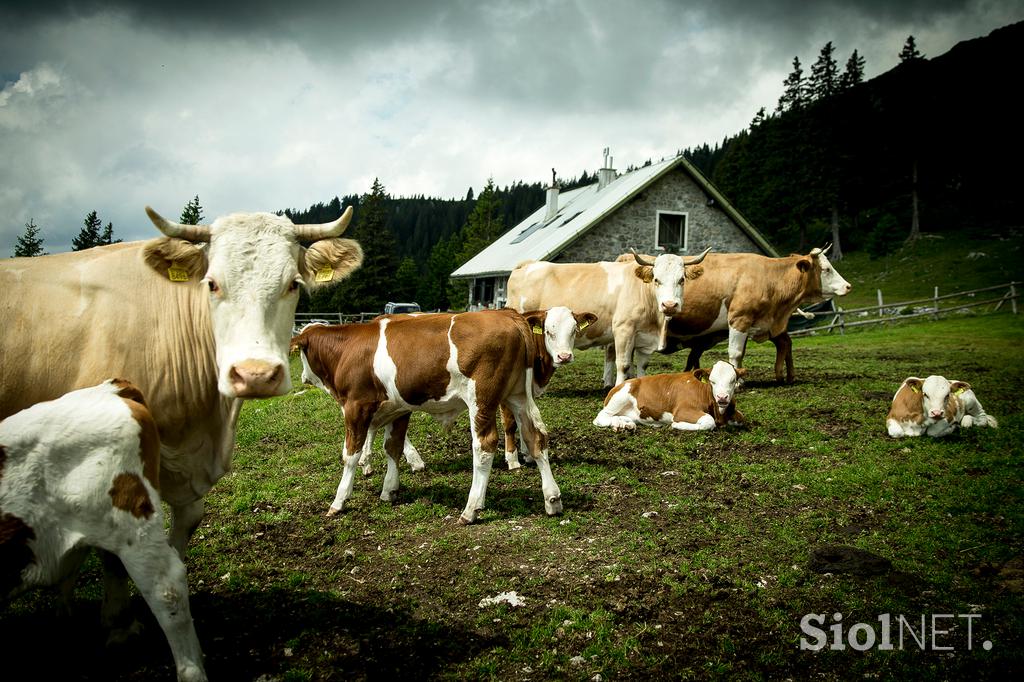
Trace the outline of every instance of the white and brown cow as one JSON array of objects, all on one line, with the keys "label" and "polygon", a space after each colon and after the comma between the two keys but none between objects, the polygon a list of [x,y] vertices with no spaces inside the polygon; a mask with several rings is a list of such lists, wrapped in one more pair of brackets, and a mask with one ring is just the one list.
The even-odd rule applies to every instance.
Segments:
[{"label": "white and brown cow", "polygon": [[651,354],[660,348],[667,318],[684,308],[684,282],[700,277],[702,269],[699,265],[708,253],[709,249],[689,260],[673,254],[662,254],[653,259],[634,254],[628,262],[569,263],[529,262],[521,264],[511,273],[508,282],[508,306],[521,312],[562,306],[594,313],[598,321],[576,337],[576,347],[582,349],[598,346],[606,346],[604,385],[609,387],[624,381],[631,372],[634,350],[637,355],[635,375],[643,376]]},{"label": "white and brown cow", "polygon": [[734,393],[745,370],[735,368],[727,362],[719,361],[710,370],[702,368],[681,373],[653,375],[631,379],[612,389],[607,395],[603,407],[593,422],[597,427],[610,427],[614,430],[633,430],[637,424],[668,425],[675,429],[689,431],[707,431],[726,424],[744,423],[745,419],[736,408]]},{"label": "white and brown cow", "polygon": [[885,420],[889,436],[896,438],[909,436],[913,437],[925,435],[939,437],[952,433],[956,428],[985,427],[998,427],[997,419],[986,413],[974,393],[969,383],[961,381],[951,381],[941,376],[933,375],[926,378],[908,377],[901,385],[894,396],[891,408]]},{"label": "white and brown cow", "polygon": [[511,309],[451,314],[387,317],[371,323],[308,327],[292,340],[292,347],[302,352],[304,365],[342,406],[347,431],[342,456],[344,472],[327,516],[339,514],[352,491],[355,470],[371,432],[383,426],[388,465],[380,498],[391,501],[398,487],[398,460],[402,453],[411,412],[423,411],[450,425],[461,413],[468,410],[473,446],[473,483],[460,523],[472,523],[484,506],[486,489],[497,444],[496,412],[502,404],[507,405],[522,431],[524,439],[540,473],[546,511],[550,515],[562,512],[561,493],[552,475],[548,459],[547,432],[533,398],[534,367],[539,355],[552,353],[545,334],[534,334],[532,327],[544,327],[544,313],[524,317]]},{"label": "white and brown cow", "polygon": [[[809,254],[775,258],[747,253],[710,254],[704,261],[705,274],[687,287],[687,304],[668,321],[666,352],[672,352],[681,347],[692,348],[685,367],[689,370],[698,366],[703,351],[728,338],[729,361],[736,367],[742,367],[747,340],[763,341],[770,340],[776,345],[777,355],[775,366],[776,380],[783,381],[782,367],[785,362],[787,381],[793,382],[792,344],[786,330],[790,317],[800,305],[847,294],[852,287],[835,269],[826,257],[829,246],[812,249]],[[630,256],[624,255],[619,258],[625,261]]]},{"label": "white and brown cow", "polygon": [[[55,400],[35,405],[0,421],[0,600],[33,586],[61,584],[68,591],[78,569],[91,548],[98,548],[118,557],[152,611],[170,644],[179,680],[206,680],[203,659],[191,617],[185,565],[167,542],[159,494],[160,443],[157,426],[138,388],[123,380],[111,380],[96,386],[71,392]],[[104,609],[104,619],[115,616]]]}]

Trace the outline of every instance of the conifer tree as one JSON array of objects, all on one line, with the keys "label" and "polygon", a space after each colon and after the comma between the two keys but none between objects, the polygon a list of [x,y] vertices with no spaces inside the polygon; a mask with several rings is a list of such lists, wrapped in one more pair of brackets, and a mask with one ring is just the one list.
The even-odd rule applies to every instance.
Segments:
[{"label": "conifer tree", "polygon": [[855,49],[846,63],[845,69],[839,80],[839,90],[846,90],[863,82],[865,65],[865,59],[859,55]]},{"label": "conifer tree", "polygon": [[[755,116],[751,122],[750,127],[751,129],[755,128],[764,123],[766,119],[766,111],[764,107],[762,107],[756,112]],[[709,155],[710,153],[705,143],[703,152]]]},{"label": "conifer tree", "polygon": [[414,259],[407,255],[400,263],[394,276],[394,281],[392,289],[392,296],[393,300],[407,302],[414,300],[419,282],[419,269]]},{"label": "conifer tree", "polygon": [[100,237],[97,245],[106,245],[123,242],[121,239],[113,240],[112,236],[113,230],[112,222],[108,222]]},{"label": "conifer tree", "polygon": [[188,202],[183,209],[179,222],[182,224],[197,225],[204,219],[202,208],[200,204],[198,194],[193,199]]},{"label": "conifer tree", "polygon": [[916,46],[914,35],[908,36],[902,49],[899,55],[900,63],[922,59],[924,58],[924,55],[920,53]]},{"label": "conifer tree", "polygon": [[39,229],[31,218],[25,225],[25,231],[22,235],[18,237],[13,253],[14,257],[30,257],[46,255],[43,249],[43,239],[39,234]]},{"label": "conifer tree", "polygon": [[[489,179],[477,198],[474,208],[458,236],[459,244],[455,260],[449,273],[456,269],[492,243],[504,232],[504,224],[501,212],[501,201],[496,194],[493,178]],[[462,307],[468,299],[468,290],[469,282],[465,280],[453,280],[448,288],[447,296],[449,303],[456,307]]]},{"label": "conifer tree", "polygon": [[806,84],[806,80],[803,74],[802,66],[798,57],[794,57],[793,62],[793,70],[787,77],[784,82],[784,91],[778,102],[776,111],[780,113],[792,110],[797,110],[803,108],[807,100]]},{"label": "conifer tree", "polygon": [[84,225],[77,236],[72,239],[72,251],[79,251],[93,247],[101,244],[100,226],[103,224],[98,217],[97,212],[94,210],[88,214],[84,220]]},{"label": "conifer tree", "polygon": [[834,54],[833,44],[830,40],[820,51],[818,59],[812,66],[809,89],[812,100],[822,100],[830,98],[838,91],[838,69]]},{"label": "conifer tree", "polygon": [[395,237],[387,226],[387,214],[385,203],[389,198],[382,183],[376,177],[370,191],[362,197],[356,223],[351,229],[350,237],[360,243],[364,253],[363,264],[351,277],[334,289],[331,295],[330,311],[339,310],[343,312],[381,312],[385,303],[394,295],[394,275],[398,266]]}]

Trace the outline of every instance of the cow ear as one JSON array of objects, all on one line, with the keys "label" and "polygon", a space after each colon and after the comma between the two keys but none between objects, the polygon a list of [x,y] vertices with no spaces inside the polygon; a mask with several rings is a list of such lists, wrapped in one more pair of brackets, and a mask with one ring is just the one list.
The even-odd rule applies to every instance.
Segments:
[{"label": "cow ear", "polygon": [[962,393],[967,390],[971,390],[971,386],[968,382],[960,381],[951,381],[951,394],[958,395]]},{"label": "cow ear", "polygon": [[808,272],[813,266],[811,258],[807,257],[803,257],[795,263],[798,270],[802,272]]},{"label": "cow ear", "polygon": [[339,282],[347,277],[363,263],[363,251],[358,243],[349,239],[332,238],[316,241],[301,252],[299,264],[300,272],[308,288],[312,289]]},{"label": "cow ear", "polygon": [[582,331],[587,327],[597,321],[598,317],[594,314],[589,312],[584,312],[582,313],[573,313],[573,316],[577,323],[577,330]]},{"label": "cow ear", "polygon": [[205,244],[198,245],[183,239],[167,237],[162,237],[147,242],[142,249],[143,258],[147,266],[169,280],[177,282],[199,281],[205,274],[208,267]]},{"label": "cow ear", "polygon": [[544,334],[544,328],[546,320],[547,311],[545,310],[526,312],[523,315],[527,321],[533,333],[540,335]]},{"label": "cow ear", "polygon": [[919,378],[913,377],[909,377],[905,380],[904,384],[909,387],[912,391],[916,393],[920,393],[922,389],[923,384],[923,380]]},{"label": "cow ear", "polygon": [[688,280],[693,280],[703,275],[704,271],[704,267],[701,265],[696,265],[694,266],[688,266],[684,268],[685,274],[685,278]]},{"label": "cow ear", "polygon": [[649,266],[637,266],[634,271],[636,276],[646,283],[649,283],[653,281],[653,268]]},{"label": "cow ear", "polygon": [[737,377],[743,377],[747,375],[747,369],[745,368],[734,368],[736,373]]},{"label": "cow ear", "polygon": [[709,383],[710,370],[704,368],[700,368],[693,371],[693,376],[698,380],[703,383]]}]

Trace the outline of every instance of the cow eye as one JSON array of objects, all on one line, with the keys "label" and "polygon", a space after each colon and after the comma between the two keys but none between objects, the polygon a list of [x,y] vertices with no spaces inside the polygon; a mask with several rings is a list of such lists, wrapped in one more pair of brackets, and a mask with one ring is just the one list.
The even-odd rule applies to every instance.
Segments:
[{"label": "cow eye", "polygon": [[654,279],[654,283],[657,285],[660,285],[661,283],[662,282],[658,279]]},{"label": "cow eye", "polygon": [[210,278],[206,280],[210,293],[217,293],[220,289],[218,285],[214,279]]},{"label": "cow eye", "polygon": [[293,280],[289,285],[288,290],[287,288],[288,293],[292,293],[296,292],[299,288],[300,284],[298,280]]}]

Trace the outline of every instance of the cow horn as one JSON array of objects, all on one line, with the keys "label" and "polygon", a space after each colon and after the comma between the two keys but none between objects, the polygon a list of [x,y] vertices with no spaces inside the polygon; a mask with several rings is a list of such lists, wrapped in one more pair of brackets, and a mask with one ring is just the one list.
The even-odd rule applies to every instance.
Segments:
[{"label": "cow horn", "polygon": [[832,245],[832,243],[828,243],[822,248],[815,248],[810,252],[809,256],[815,256],[820,254],[824,254],[828,252]]},{"label": "cow horn", "polygon": [[634,257],[636,262],[641,265],[649,267],[654,265],[654,261],[650,261],[643,258],[632,248],[630,250]]},{"label": "cow horn", "polygon": [[711,247],[708,247],[699,255],[688,261],[684,261],[684,266],[696,265],[702,262],[705,258],[707,254],[711,251]]},{"label": "cow horn", "polygon": [[333,237],[337,237],[344,233],[351,220],[352,214],[352,208],[350,205],[337,220],[328,223],[316,224],[294,225],[297,240],[310,242]]},{"label": "cow horn", "polygon": [[164,234],[169,237],[179,238],[194,242],[208,242],[210,239],[210,227],[206,225],[198,225],[182,224],[169,221],[160,215],[150,207],[146,205],[145,210],[148,216],[155,226]]}]

